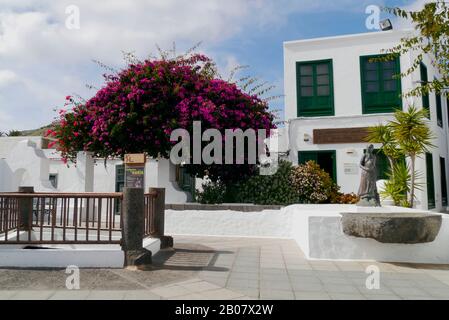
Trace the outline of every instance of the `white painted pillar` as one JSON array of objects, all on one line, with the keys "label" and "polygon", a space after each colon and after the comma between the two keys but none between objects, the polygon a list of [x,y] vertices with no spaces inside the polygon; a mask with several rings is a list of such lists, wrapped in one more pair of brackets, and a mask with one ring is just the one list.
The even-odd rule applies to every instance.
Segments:
[{"label": "white painted pillar", "polygon": [[94,160],[92,156],[92,153],[88,152],[82,152],[77,153],[76,163],[76,167],[78,179],[78,183],[77,190],[79,192],[94,192]]}]

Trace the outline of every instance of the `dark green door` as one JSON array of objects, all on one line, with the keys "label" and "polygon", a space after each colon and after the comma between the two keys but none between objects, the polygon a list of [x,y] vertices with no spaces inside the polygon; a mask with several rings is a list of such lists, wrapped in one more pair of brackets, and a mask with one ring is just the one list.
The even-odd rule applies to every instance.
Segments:
[{"label": "dark green door", "polygon": [[[125,184],[125,169],[123,164],[119,165],[116,165],[115,180],[115,192],[122,192]],[[115,214],[120,214],[120,208],[119,201],[117,198],[115,201]]]},{"label": "dark green door", "polygon": [[329,174],[335,182],[337,182],[336,163],[336,151],[333,150],[329,151],[298,151],[298,163],[303,164],[311,160],[318,164],[321,168]]},{"label": "dark green door", "polygon": [[446,165],[445,158],[440,157],[440,164],[441,184],[441,188],[442,202],[442,206],[445,207],[448,205],[447,189],[446,170]]},{"label": "dark green door", "polygon": [[433,162],[433,158],[432,154],[428,153],[426,153],[426,165],[427,185],[428,206],[428,209],[434,209],[435,207],[435,194],[434,177]]}]

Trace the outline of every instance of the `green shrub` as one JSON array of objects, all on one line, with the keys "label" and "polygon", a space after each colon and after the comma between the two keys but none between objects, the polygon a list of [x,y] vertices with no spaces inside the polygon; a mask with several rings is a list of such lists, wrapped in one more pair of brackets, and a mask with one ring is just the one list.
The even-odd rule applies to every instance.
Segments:
[{"label": "green shrub", "polygon": [[225,202],[226,190],[226,186],[220,182],[216,182],[208,181],[202,185],[203,191],[196,190],[196,201],[203,204],[220,204]]},{"label": "green shrub", "polygon": [[291,175],[291,182],[296,193],[297,198],[300,203],[323,203],[330,202],[330,199],[333,194],[338,193],[339,188],[332,179],[329,174],[320,168],[320,166],[313,161],[309,161],[306,163],[298,166],[293,169]]},{"label": "green shrub", "polygon": [[339,192],[339,188],[333,181],[329,175],[314,162],[310,161],[305,164],[298,166],[293,166],[289,161],[280,161],[278,171],[273,175],[256,175],[238,183],[227,186],[220,182],[215,183],[209,182],[203,184],[203,192],[197,191],[197,201],[201,203],[210,204],[217,204],[225,202],[230,203],[251,203],[263,205],[288,205],[296,203],[353,203],[357,197],[350,195],[344,195]]},{"label": "green shrub", "polygon": [[280,161],[278,171],[273,175],[258,175],[250,177],[249,179],[236,185],[233,193],[235,202],[242,203],[251,203],[265,205],[289,205],[297,202],[297,198],[296,196],[290,180],[290,176],[293,168],[290,162],[284,161]]}]

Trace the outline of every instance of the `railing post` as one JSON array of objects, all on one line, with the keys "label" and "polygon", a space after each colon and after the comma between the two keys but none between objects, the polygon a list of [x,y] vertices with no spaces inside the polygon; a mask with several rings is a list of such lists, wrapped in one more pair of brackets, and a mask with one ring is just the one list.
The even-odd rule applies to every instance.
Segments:
[{"label": "railing post", "polygon": [[[33,198],[19,198],[18,202],[19,216],[19,230],[28,231],[32,231],[32,225],[33,203]],[[34,193],[34,187],[22,186],[24,187],[19,187],[18,192],[21,193],[31,194]]]},{"label": "railing post", "polygon": [[154,227],[154,231],[150,233],[150,236],[154,238],[159,238],[161,242],[161,249],[173,247],[173,238],[170,236],[165,236],[165,192],[165,188],[150,188],[148,192],[156,194],[155,203],[154,207],[155,211],[153,215],[153,221],[149,222],[152,223]]},{"label": "railing post", "polygon": [[149,264],[151,264],[151,260],[152,253],[149,251],[143,248],[144,226],[144,190],[141,188],[124,188],[123,192],[122,219],[123,223],[122,232],[122,238],[121,245],[125,256],[124,267],[133,266],[139,266]]}]

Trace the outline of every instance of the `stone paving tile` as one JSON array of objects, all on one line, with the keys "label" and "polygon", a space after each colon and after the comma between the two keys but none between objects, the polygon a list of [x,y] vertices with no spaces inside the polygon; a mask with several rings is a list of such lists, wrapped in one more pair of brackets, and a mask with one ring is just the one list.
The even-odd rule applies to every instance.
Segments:
[{"label": "stone paving tile", "polygon": [[324,287],[322,284],[318,283],[291,283],[292,289],[296,291],[311,292],[326,292],[324,291]]},{"label": "stone paving tile", "polygon": [[229,279],[259,279],[259,272],[244,273],[242,272],[231,272]]},{"label": "stone paving tile", "polygon": [[6,291],[0,291],[0,300],[7,300],[13,296],[14,295],[18,293],[18,291],[14,291],[12,290],[8,291],[4,290]]},{"label": "stone paving tile", "polygon": [[323,282],[318,277],[311,275],[313,276],[290,276],[290,282],[293,283],[313,283],[320,284]]},{"label": "stone paving tile", "polygon": [[287,274],[287,273],[286,269],[282,268],[261,268],[260,271],[261,274]]},{"label": "stone paving tile", "polygon": [[245,296],[241,293],[237,292],[227,289],[222,288],[222,289],[211,290],[206,292],[207,293],[202,293],[208,298],[206,299],[215,300],[228,300]]},{"label": "stone paving tile", "polygon": [[247,280],[239,279],[231,279],[227,282],[226,287],[243,288],[259,288],[259,281],[255,279],[245,279]]},{"label": "stone paving tile", "polygon": [[251,288],[228,288],[235,292],[237,292],[249,297],[258,298],[259,298],[260,294],[260,290],[259,289]]},{"label": "stone paving tile", "polygon": [[55,292],[54,290],[21,290],[9,298],[11,300],[46,300],[52,296]]},{"label": "stone paving tile", "polygon": [[178,296],[179,296],[185,295],[193,293],[191,291],[181,286],[176,285],[173,285],[169,286],[155,288],[149,291],[154,294],[155,294],[164,298],[172,298]]},{"label": "stone paving tile", "polygon": [[292,264],[288,265],[288,263],[286,267],[289,270],[313,270],[311,266],[308,264]]},{"label": "stone paving tile", "polygon": [[330,296],[332,300],[367,300],[367,298],[360,294],[352,293],[329,293]]},{"label": "stone paving tile", "polygon": [[316,292],[298,291],[294,291],[295,299],[298,300],[330,300],[331,298],[329,294],[325,292]]},{"label": "stone paving tile", "polygon": [[202,292],[206,291],[220,288],[220,286],[204,281],[198,281],[200,282],[196,282],[181,284],[176,284],[190,291],[191,292]]},{"label": "stone paving tile", "polygon": [[67,290],[63,291],[57,291],[48,299],[51,300],[85,300],[89,296],[91,292],[88,290]]},{"label": "stone paving tile", "polygon": [[125,293],[124,300],[161,300],[161,297],[148,291],[144,290],[138,290],[140,291],[135,290],[137,291],[133,291],[127,292]]},{"label": "stone paving tile", "polygon": [[425,290],[424,292],[424,290],[412,287],[389,287],[394,293],[402,297],[402,298],[406,298],[412,296],[429,296]]},{"label": "stone paving tile", "polygon": [[424,291],[429,295],[435,298],[449,299],[449,288],[439,289],[441,288],[423,288],[423,292]]},{"label": "stone paving tile", "polygon": [[293,291],[289,290],[262,290],[261,288],[260,295],[260,299],[263,300],[291,300],[295,299]]},{"label": "stone paving tile", "polygon": [[384,285],[394,287],[412,287],[414,284],[414,282],[409,280],[401,279],[382,279],[381,277],[380,281],[381,285]]},{"label": "stone paving tile", "polygon": [[353,284],[350,279],[349,279],[345,277],[334,277],[322,276],[316,279],[320,280],[323,284],[328,285],[329,283],[329,285],[333,284],[334,285],[351,285]]},{"label": "stone paving tile", "polygon": [[378,301],[385,300],[403,300],[402,298],[396,295],[365,295],[365,297],[369,300],[380,300]]},{"label": "stone paving tile", "polygon": [[126,291],[112,291],[96,290],[94,291],[90,291],[89,295],[85,298],[88,300],[121,300],[125,299]]},{"label": "stone paving tile", "polygon": [[207,300],[207,299],[204,295],[197,293],[189,293],[191,294],[184,295],[168,298],[168,300]]},{"label": "stone paving tile", "polygon": [[367,289],[366,286],[357,286],[357,288],[362,294],[367,295],[395,295],[395,293],[391,290],[385,286],[380,286],[380,288],[378,289]]},{"label": "stone paving tile", "polygon": [[360,294],[360,293],[356,286],[349,285],[331,284],[324,284],[324,290],[329,293],[339,293],[356,294]]},{"label": "stone paving tile", "polygon": [[268,280],[261,280],[260,282],[260,286],[261,290],[264,289],[284,290],[291,290],[292,288],[290,281],[280,281],[272,280],[266,281]]}]

